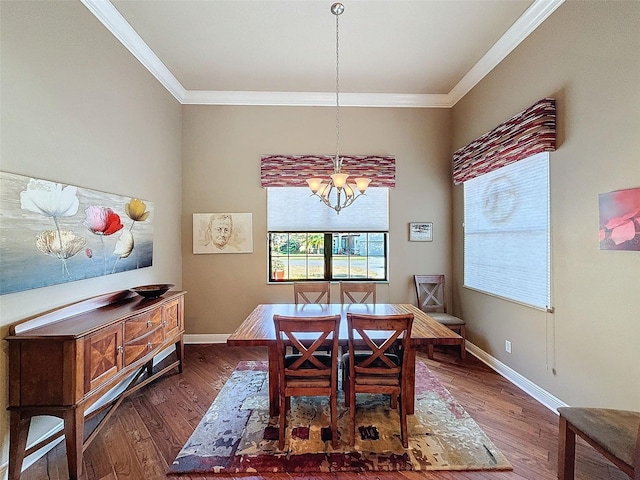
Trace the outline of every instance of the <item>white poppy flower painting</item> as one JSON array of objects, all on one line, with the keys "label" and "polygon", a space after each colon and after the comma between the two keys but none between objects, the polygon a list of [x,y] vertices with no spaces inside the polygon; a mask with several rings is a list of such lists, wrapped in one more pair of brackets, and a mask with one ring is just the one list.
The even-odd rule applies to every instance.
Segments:
[{"label": "white poppy flower painting", "polygon": [[153,203],[136,198],[106,193],[47,180],[0,172],[0,272],[0,295],[152,266],[153,254]]}]

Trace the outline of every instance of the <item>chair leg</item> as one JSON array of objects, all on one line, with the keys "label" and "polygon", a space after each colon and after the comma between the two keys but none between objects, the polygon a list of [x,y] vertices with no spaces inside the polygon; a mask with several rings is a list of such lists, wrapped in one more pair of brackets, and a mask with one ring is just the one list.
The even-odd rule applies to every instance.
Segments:
[{"label": "chair leg", "polygon": [[427,354],[429,359],[433,359],[434,357],[434,348],[433,344],[429,344],[427,347]]},{"label": "chair leg", "polygon": [[288,411],[287,405],[289,397],[285,398],[282,394],[280,397],[279,428],[279,450],[283,450],[285,442],[285,435],[286,423],[287,409]]},{"label": "chair leg", "polygon": [[459,333],[462,338],[461,347],[460,345],[461,351],[461,357],[462,359],[466,359],[466,330],[465,325],[461,325],[459,331],[460,329]]},{"label": "chair leg", "polygon": [[350,388],[350,405],[349,409],[350,415],[350,425],[351,429],[350,442],[350,446],[354,446],[355,442],[356,422],[356,408],[355,389],[352,391]]},{"label": "chair leg", "polygon": [[576,443],[575,432],[569,428],[566,418],[560,415],[559,420],[559,440],[558,463],[558,480],[574,480],[575,460],[575,447]]},{"label": "chair leg", "polygon": [[390,408],[394,410],[397,410],[398,408],[398,396],[394,394],[391,394],[390,397]]},{"label": "chair leg", "polygon": [[407,416],[407,412],[406,395],[403,393],[400,397],[399,406],[401,437],[402,444],[405,449],[408,448],[408,435]]},{"label": "chair leg", "polygon": [[335,449],[337,446],[337,415],[338,417],[337,408],[337,392],[330,396],[330,409],[331,421],[332,447]]},{"label": "chair leg", "polygon": [[344,398],[344,402],[346,408],[350,407],[350,387],[348,375],[343,373],[343,382]]}]

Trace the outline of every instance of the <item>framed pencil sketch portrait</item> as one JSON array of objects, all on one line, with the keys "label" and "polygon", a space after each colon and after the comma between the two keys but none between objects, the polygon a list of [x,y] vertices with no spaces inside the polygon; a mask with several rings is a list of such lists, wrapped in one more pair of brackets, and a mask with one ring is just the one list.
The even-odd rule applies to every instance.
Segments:
[{"label": "framed pencil sketch portrait", "polygon": [[433,226],[432,222],[417,222],[409,224],[409,241],[416,241],[431,242],[433,239]]},{"label": "framed pencil sketch portrait", "polygon": [[253,253],[252,222],[252,213],[194,213],[193,218],[193,254],[249,253]]}]

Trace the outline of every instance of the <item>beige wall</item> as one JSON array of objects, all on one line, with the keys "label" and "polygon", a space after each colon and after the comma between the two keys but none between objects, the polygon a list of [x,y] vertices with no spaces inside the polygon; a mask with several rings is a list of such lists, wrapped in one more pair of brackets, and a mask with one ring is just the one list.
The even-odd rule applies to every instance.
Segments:
[{"label": "beige wall", "polygon": [[[453,109],[453,151],[542,98],[549,96],[557,98],[558,128],[558,148],[550,157],[552,244],[552,291],[555,314],[546,314],[463,288],[462,239],[462,186],[454,188],[454,272],[456,279],[456,307],[469,324],[469,337],[473,343],[561,400],[572,405],[589,405],[640,410],[640,371],[637,367],[640,326],[638,299],[640,295],[640,252],[600,251],[598,241],[598,194],[614,190],[640,186],[640,55],[640,2],[585,2],[569,1],[563,5]],[[513,352],[510,356],[504,350],[505,339],[512,340]]]},{"label": "beige wall", "polygon": [[[4,2],[0,3],[1,29],[1,125],[0,170],[127,196],[132,195],[155,202],[153,266],[145,269],[0,296],[0,339],[8,334],[8,325],[28,316],[87,297],[146,283],[169,282],[181,287],[181,257],[179,228],[181,208],[181,106],[90,13],[80,2]],[[3,340],[0,361],[0,475],[7,458],[8,442],[8,419],[6,414],[7,350]],[[51,426],[51,422],[33,422],[32,439]],[[6,228],[0,216],[0,229]]]},{"label": "beige wall", "polygon": [[[183,149],[183,266],[184,286],[187,291],[186,324],[188,333],[231,333],[258,303],[289,302],[293,297],[291,285],[267,285],[266,191],[260,187],[260,156],[264,154],[331,154],[335,149],[335,110],[331,108],[186,106],[184,110]],[[379,301],[414,302],[415,296],[412,277],[413,273],[448,272],[451,260],[450,163],[449,148],[450,126],[450,109],[409,109],[341,108],[340,144],[342,153],[395,155],[397,164],[397,187],[390,190],[390,283],[378,285]],[[192,255],[192,214],[206,212],[249,212],[253,214],[254,254]],[[408,242],[408,222],[431,220],[434,224],[434,242]],[[333,298],[338,298],[334,288]]]},{"label": "beige wall", "polygon": [[[379,288],[380,301],[413,302],[412,273],[445,272],[453,281],[455,309],[469,322],[469,337],[476,345],[565,402],[640,409],[640,380],[637,362],[640,254],[597,250],[597,193],[640,185],[639,136],[640,37],[636,27],[640,14],[638,2],[567,2],[453,109],[341,109],[341,152],[397,156],[397,187],[390,193],[390,283]],[[29,315],[89,296],[151,282],[171,282],[189,291],[186,300],[187,332],[193,334],[229,334],[258,302],[290,301],[291,286],[266,284],[266,194],[259,184],[259,158],[262,153],[331,153],[335,148],[333,108],[180,106],[79,2],[0,2],[2,81],[0,169],[124,195],[136,195],[155,202],[154,266],[148,269],[0,296],[0,336],[5,337],[9,324]],[[547,315],[462,288],[462,187],[450,188],[450,153],[544,96],[554,96],[558,99],[559,148],[551,157],[553,244],[553,292],[556,315]],[[253,213],[254,254],[192,255],[192,213],[215,211]],[[407,242],[409,221],[434,221],[434,242]],[[3,445],[0,464],[6,461],[7,440],[6,389],[0,389],[0,435]],[[0,377],[6,386],[6,348],[0,357]],[[504,354],[504,339],[513,341],[513,355]]]}]

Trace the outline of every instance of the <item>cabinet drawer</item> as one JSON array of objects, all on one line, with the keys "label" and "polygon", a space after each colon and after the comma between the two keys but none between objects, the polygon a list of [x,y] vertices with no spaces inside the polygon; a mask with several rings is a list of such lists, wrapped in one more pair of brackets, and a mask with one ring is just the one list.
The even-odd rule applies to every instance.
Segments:
[{"label": "cabinet drawer", "polygon": [[162,319],[162,310],[158,308],[150,312],[134,316],[126,320],[124,328],[124,342],[127,343],[147,334],[161,325]]},{"label": "cabinet drawer", "polygon": [[141,358],[160,346],[163,342],[163,331],[160,324],[156,329],[143,336],[138,337],[124,345],[125,366],[130,364]]}]

